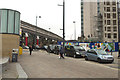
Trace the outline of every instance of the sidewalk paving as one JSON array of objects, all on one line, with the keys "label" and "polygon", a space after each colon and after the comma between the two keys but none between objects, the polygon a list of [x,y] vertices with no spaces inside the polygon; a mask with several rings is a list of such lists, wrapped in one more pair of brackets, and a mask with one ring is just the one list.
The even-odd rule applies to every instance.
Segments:
[{"label": "sidewalk paving", "polygon": [[2,74],[2,78],[13,78],[17,79],[18,77],[18,75],[16,67],[16,63],[13,63],[11,62],[6,65],[6,69]]}]

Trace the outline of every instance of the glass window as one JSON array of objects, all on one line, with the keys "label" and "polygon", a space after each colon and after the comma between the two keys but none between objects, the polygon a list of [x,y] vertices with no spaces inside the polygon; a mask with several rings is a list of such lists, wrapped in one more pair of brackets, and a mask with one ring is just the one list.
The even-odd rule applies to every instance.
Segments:
[{"label": "glass window", "polygon": [[107,20],[107,25],[110,25],[110,20]]},{"label": "glass window", "polygon": [[106,28],[105,26],[105,30],[106,32]]},{"label": "glass window", "polygon": [[111,31],[111,27],[107,27],[107,31],[110,32]]},{"label": "glass window", "polygon": [[106,13],[104,13],[104,17],[106,17]]},{"label": "glass window", "polygon": [[113,13],[113,18],[116,18],[116,13]]},{"label": "glass window", "polygon": [[1,32],[1,9],[0,11],[0,34]]},{"label": "glass window", "polygon": [[9,10],[11,11],[9,11],[8,20],[8,33],[14,33],[14,11]]},{"label": "glass window", "polygon": [[114,38],[117,38],[117,34],[115,32],[114,34]]},{"label": "glass window", "polygon": [[113,0],[112,5],[116,5],[116,2],[114,1]]},{"label": "glass window", "polygon": [[7,10],[1,10],[1,32],[3,33],[7,33]]},{"label": "glass window", "polygon": [[113,12],[116,12],[116,7],[113,7]]},{"label": "glass window", "polygon": [[108,13],[107,16],[107,18],[110,18],[110,13]]},{"label": "glass window", "polygon": [[105,38],[107,36],[106,32],[105,34]]},{"label": "glass window", "polygon": [[104,20],[105,25],[106,24],[106,20]]},{"label": "glass window", "polygon": [[116,25],[116,20],[113,20],[113,25]]},{"label": "glass window", "polygon": [[109,0],[107,3],[106,1],[107,5],[111,5],[110,4]]},{"label": "glass window", "polygon": [[116,32],[117,31],[117,27],[113,27],[113,31]]},{"label": "glass window", "polygon": [[108,38],[111,38],[111,33],[108,33]]},{"label": "glass window", "polygon": [[105,2],[104,0],[104,4],[105,6]]},{"label": "glass window", "polygon": [[20,16],[18,12],[15,12],[15,34],[19,34],[20,22]]},{"label": "glass window", "polygon": [[104,7],[104,11],[106,11],[106,7]]},{"label": "glass window", "polygon": [[107,12],[110,12],[110,7],[107,7]]}]

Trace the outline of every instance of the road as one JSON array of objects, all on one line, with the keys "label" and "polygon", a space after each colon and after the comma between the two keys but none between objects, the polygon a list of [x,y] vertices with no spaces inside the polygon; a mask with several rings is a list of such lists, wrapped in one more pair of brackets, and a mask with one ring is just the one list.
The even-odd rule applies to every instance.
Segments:
[{"label": "road", "polygon": [[100,63],[90,61],[86,61],[82,58],[75,58],[67,57],[64,59],[60,59],[59,60],[58,55],[53,54],[49,54],[45,51],[34,51],[32,55],[29,55],[29,52],[25,51],[23,54],[23,55],[20,56],[18,61],[21,65],[24,70],[27,74],[29,78],[118,78],[118,69],[107,66],[103,64],[98,64]]}]

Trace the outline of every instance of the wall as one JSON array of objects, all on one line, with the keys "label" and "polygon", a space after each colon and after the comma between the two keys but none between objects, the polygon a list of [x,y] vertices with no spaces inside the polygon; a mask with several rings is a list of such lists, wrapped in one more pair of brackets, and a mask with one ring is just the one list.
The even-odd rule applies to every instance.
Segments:
[{"label": "wall", "polygon": [[0,34],[1,37],[2,35],[2,58],[6,57],[10,57],[11,59],[12,52],[13,47],[15,49],[19,49],[19,35],[7,34]]}]

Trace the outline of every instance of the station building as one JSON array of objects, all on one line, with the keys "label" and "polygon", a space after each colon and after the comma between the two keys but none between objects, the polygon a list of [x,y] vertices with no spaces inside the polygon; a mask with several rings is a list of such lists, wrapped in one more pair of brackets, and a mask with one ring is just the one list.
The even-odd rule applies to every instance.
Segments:
[{"label": "station building", "polygon": [[0,9],[0,47],[1,45],[0,50],[0,57],[4,58],[9,57],[10,57],[10,60],[12,55],[12,50],[15,49],[19,49],[19,42],[20,36],[19,35],[20,21],[20,12],[16,11],[17,10],[5,9]]}]

